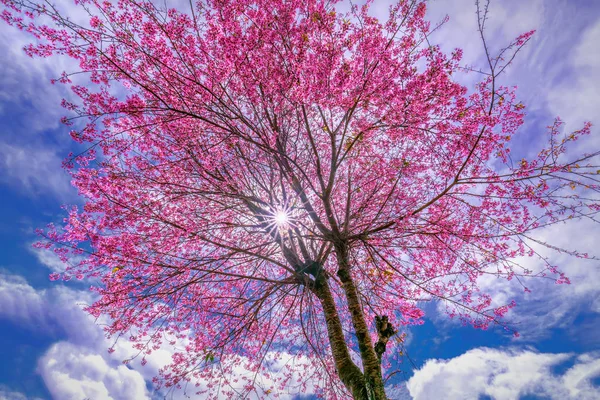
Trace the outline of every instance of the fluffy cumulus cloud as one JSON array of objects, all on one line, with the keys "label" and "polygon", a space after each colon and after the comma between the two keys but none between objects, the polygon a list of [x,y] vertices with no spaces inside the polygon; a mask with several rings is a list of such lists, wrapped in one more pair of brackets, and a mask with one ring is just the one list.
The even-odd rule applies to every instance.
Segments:
[{"label": "fluffy cumulus cloud", "polygon": [[[66,339],[52,345],[38,361],[38,371],[53,398],[81,400],[85,398],[96,399],[149,399],[158,396],[162,398],[165,393],[150,393],[145,386],[170,360],[175,348],[185,348],[186,340],[181,340],[174,346],[164,345],[147,357],[147,364],[142,366],[140,356],[123,365],[123,360],[128,360],[138,353],[124,337],[116,342],[106,339],[98,322],[84,312],[81,307],[92,302],[92,297],[89,293],[60,286],[37,291],[22,277],[0,272],[0,318],[8,319],[37,331],[47,332]],[[276,387],[276,378],[292,365],[299,370],[306,370],[307,359],[285,353],[276,355],[272,352],[265,359],[273,378],[259,377],[257,383],[264,388]],[[177,400],[190,398],[198,390],[207,390],[209,382],[199,381],[197,387],[191,386],[168,391],[168,397]],[[235,364],[234,373],[238,378],[247,377],[255,379],[254,373],[246,370],[242,367],[245,363],[242,356]],[[289,392],[297,392],[302,384],[295,375],[289,383]],[[281,393],[280,399],[295,399],[293,393]],[[310,382],[305,388],[306,393],[313,393],[316,388]],[[261,395],[253,392],[247,399],[260,399]],[[0,391],[0,400],[7,396]],[[115,348],[111,354],[107,351],[109,347]],[[18,393],[11,398],[19,399]]]},{"label": "fluffy cumulus cloud", "polygon": [[[101,329],[90,316],[83,312],[82,306],[90,303],[92,299],[89,293],[57,286],[50,289],[36,290],[21,277],[5,273],[0,273],[0,318],[7,319],[36,331],[45,332],[50,335],[65,337],[69,340],[56,343],[38,360],[38,370],[53,398],[62,399],[149,399],[144,378],[151,378],[125,366],[116,357],[108,355],[107,350],[110,344],[105,338]],[[8,395],[6,391],[0,391],[0,399],[19,399],[19,393]]]},{"label": "fluffy cumulus cloud", "polygon": [[59,342],[52,346],[39,361],[39,371],[53,398],[69,400],[93,399],[138,400],[149,398],[144,377],[138,372],[130,369],[123,365],[110,365],[104,357],[83,346],[78,346],[68,342]]},{"label": "fluffy cumulus cloud", "polygon": [[[478,348],[469,351],[455,358],[448,360],[430,360],[407,381],[407,389],[415,400],[444,398],[449,400],[468,399],[476,399],[482,396],[488,396],[496,400],[515,399],[528,395],[534,395],[554,399],[592,400],[600,398],[600,388],[592,383],[593,379],[600,376],[600,354],[593,353],[576,356],[569,354],[542,354],[527,350],[509,350]],[[556,373],[552,370],[566,363],[573,364],[563,373]]]}]

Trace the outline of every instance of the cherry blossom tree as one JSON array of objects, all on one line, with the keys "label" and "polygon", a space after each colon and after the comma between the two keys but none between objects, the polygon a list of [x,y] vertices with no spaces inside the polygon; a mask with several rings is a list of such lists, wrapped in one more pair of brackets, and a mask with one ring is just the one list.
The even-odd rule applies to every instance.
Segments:
[{"label": "cherry blossom tree", "polygon": [[74,6],[89,16],[84,24],[66,16],[56,5],[18,0],[2,0],[4,21],[31,33],[37,41],[25,49],[32,57],[66,56],[77,60],[86,84],[74,84],[66,72],[55,82],[70,85],[78,101],[63,101],[72,138],[86,149],[64,161],[84,202],[83,208],[70,207],[63,228],[48,227],[39,246],[51,248],[71,265],[61,278],[90,279],[99,299],[86,309],[95,317],[109,317],[107,335],[132,341],[144,363],[148,355],[166,344],[175,348],[172,361],[155,380],[156,387],[197,386],[196,392],[206,397],[266,397],[312,390],[324,398],[386,399],[384,386],[400,353],[403,326],[422,323],[422,303],[439,300],[449,314],[482,329],[494,324],[512,330],[502,318],[515,303],[499,304],[477,284],[482,276],[493,275],[524,286],[527,278],[543,276],[565,284],[569,279],[541,256],[547,267],[544,271],[527,271],[514,258],[536,255],[534,231],[569,218],[595,218],[599,210],[596,151],[585,155],[568,151],[574,141],[590,132],[590,125],[565,134],[558,119],[548,128],[547,140],[534,158],[512,160],[509,146],[525,115],[514,89],[500,85],[498,78],[534,32],[524,33],[494,55],[484,39],[487,6],[478,9],[480,34],[488,63],[474,88],[463,87],[453,77],[463,72],[460,49],[446,55],[428,40],[433,27],[425,19],[425,2],[401,0],[389,9],[389,18],[384,23],[369,15],[370,2],[363,6],[318,0],[203,0],[173,8],[145,1],[77,0]]}]

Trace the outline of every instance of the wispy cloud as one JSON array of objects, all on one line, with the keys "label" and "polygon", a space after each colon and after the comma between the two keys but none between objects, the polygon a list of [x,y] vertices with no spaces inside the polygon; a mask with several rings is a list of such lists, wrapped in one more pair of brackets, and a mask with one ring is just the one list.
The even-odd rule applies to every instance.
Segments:
[{"label": "wispy cloud", "polygon": [[46,313],[46,306],[43,296],[36,292],[34,288],[29,285],[25,279],[19,276],[4,273],[0,271],[0,318],[7,319],[19,324],[41,330],[50,328],[51,324],[50,318]]},{"label": "wispy cloud", "polygon": [[[593,338],[594,334],[583,329],[574,329],[573,324],[580,315],[596,316],[600,319],[600,262],[596,259],[577,258],[530,241],[529,245],[551,264],[556,266],[570,279],[571,284],[556,285],[554,274],[547,271],[547,277],[523,277],[509,281],[504,277],[497,277],[493,275],[486,275],[478,279],[479,286],[482,291],[491,295],[493,300],[490,307],[499,307],[515,299],[517,306],[509,311],[504,320],[521,335],[514,340],[533,342],[546,338],[552,334],[554,328],[566,329],[572,340],[599,341]],[[584,220],[571,221],[552,226],[537,232],[535,236],[537,240],[557,247],[586,252],[591,256],[600,256],[597,247],[597,223]],[[522,257],[512,261],[517,264],[536,273],[546,269],[546,264],[539,258]],[[450,328],[461,323],[447,317],[444,303],[439,301],[434,321],[441,327]]]},{"label": "wispy cloud", "polygon": [[[33,138],[45,130],[58,128],[60,124],[59,120],[64,111],[58,106],[62,97],[69,94],[63,85],[50,85],[50,79],[58,78],[66,66],[65,61],[44,59],[32,59],[25,54],[22,48],[31,42],[31,37],[25,33],[3,23],[0,27],[0,51],[5,62],[0,63],[0,118],[10,121],[13,126],[18,129],[18,134]],[[2,136],[6,136],[12,132],[3,132]]]},{"label": "wispy cloud", "polygon": [[0,399],[3,400],[43,400],[39,398],[34,398],[28,397],[22,393],[11,390],[11,389],[4,385],[0,385]]},{"label": "wispy cloud", "polygon": [[[521,156],[536,155],[545,139],[545,128],[557,115],[567,122],[566,130],[579,129],[584,121],[600,122],[600,114],[596,111],[600,105],[600,93],[596,89],[600,84],[600,56],[595,50],[600,39],[599,10],[593,12],[587,5],[560,0],[532,1],[505,0],[491,2],[486,36],[491,49],[498,49],[519,34],[532,29],[538,30],[502,78],[502,83],[518,86],[517,96],[528,106],[530,114],[516,139],[513,153],[518,160]],[[519,306],[509,314],[509,321],[513,321],[525,340],[533,341],[548,335],[550,329],[557,327],[568,328],[582,312],[600,313],[600,289],[596,286],[600,278],[600,263],[596,260],[582,260],[544,249],[534,244],[552,265],[556,265],[571,279],[572,285],[557,286],[550,280],[534,279],[523,282],[533,292],[527,295],[517,282],[486,276],[479,281],[483,289],[492,293],[496,305],[502,305],[515,298]],[[482,66],[482,44],[477,32],[475,8],[472,3],[459,0],[429,2],[429,17],[438,21],[448,13],[451,20],[431,39],[436,43],[441,42],[446,52],[457,46],[465,50],[465,63]],[[535,239],[567,249],[576,249],[596,256],[600,255],[594,240],[600,233],[598,225],[589,221],[573,221],[535,232]],[[579,141],[577,152],[598,148],[600,141],[599,129],[593,128],[592,137]],[[534,271],[545,268],[542,263],[533,259],[515,260]]]},{"label": "wispy cloud", "polygon": [[[30,252],[37,258],[38,262],[48,268],[51,272],[61,273],[65,272],[68,265],[59,258],[52,250],[43,248],[34,248],[32,243],[29,247]],[[78,261],[78,258],[73,261]]]},{"label": "wispy cloud", "polygon": [[77,344],[90,345],[103,341],[104,335],[101,329],[95,325],[93,319],[82,310],[83,306],[91,304],[92,296],[90,292],[72,290],[66,287],[57,285],[49,289],[35,290],[23,277],[0,270],[0,318],[12,321],[30,329],[34,332],[41,332],[49,336],[68,336],[70,341]]},{"label": "wispy cloud", "polygon": [[3,172],[0,176],[0,183],[11,186],[18,191],[22,191],[31,196],[52,196],[56,199],[63,200],[71,197],[75,194],[75,190],[70,184],[70,178],[66,172],[61,169],[62,158],[57,148],[41,148],[29,145],[19,145],[0,142],[0,168]]},{"label": "wispy cloud", "polygon": [[[77,63],[64,57],[48,59],[32,58],[28,57],[21,48],[32,42],[33,36],[2,23],[0,27],[0,53],[4,57],[0,67],[0,183],[31,197],[49,196],[60,201],[74,198],[75,191],[70,185],[70,178],[61,168],[62,159],[69,153],[67,149],[71,142],[67,133],[69,129],[60,123],[60,117],[68,113],[59,106],[62,98],[72,99],[73,95],[67,85],[51,85],[49,80],[58,78],[63,71],[77,71]],[[54,132],[60,132],[64,140],[58,139]]]},{"label": "wispy cloud", "polygon": [[[600,21],[598,21],[583,31],[578,41],[571,45],[564,55],[566,63],[570,70],[570,76],[565,76],[548,94],[548,108],[553,115],[560,115],[562,119],[566,121],[565,129],[572,130],[580,128],[583,121],[590,121],[596,125],[594,129],[596,134],[593,142],[588,141],[583,145],[598,149],[600,145],[600,135],[598,135],[600,120],[600,115],[598,111],[600,104],[600,55],[596,49],[600,40]],[[580,149],[585,150],[581,145]]]},{"label": "wispy cloud", "polygon": [[[485,278],[480,282],[483,289],[492,293],[498,306],[515,298],[518,305],[508,316],[508,320],[514,322],[523,339],[533,341],[547,336],[552,328],[569,328],[580,313],[600,313],[600,288],[597,283],[600,282],[600,264],[598,260],[576,258],[538,245],[532,244],[540,253],[548,258],[552,265],[557,265],[571,280],[571,285],[556,285],[553,280],[532,278],[522,280],[523,284],[532,291],[526,294],[522,286],[513,281],[509,282],[504,279]],[[596,223],[588,221],[572,221],[568,223],[552,226],[540,232],[536,235],[539,240],[564,248],[576,249],[594,255],[598,255],[597,243],[595,234],[598,230]],[[534,271],[539,271],[545,267],[540,260],[533,258],[516,260],[522,265]]]}]

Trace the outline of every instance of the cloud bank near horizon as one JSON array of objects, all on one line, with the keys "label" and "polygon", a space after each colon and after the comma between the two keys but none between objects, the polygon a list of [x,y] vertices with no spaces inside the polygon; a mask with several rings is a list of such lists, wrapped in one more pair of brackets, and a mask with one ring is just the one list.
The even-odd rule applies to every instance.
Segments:
[{"label": "cloud bank near horizon", "polygon": [[[593,400],[600,398],[600,388],[591,381],[600,375],[600,353],[587,353],[579,355],[538,353],[534,351],[513,348],[503,349],[477,348],[449,360],[428,360],[407,382],[408,391],[414,400],[441,399],[475,399],[488,396],[496,400],[504,400],[517,399],[527,395],[534,395],[551,399]],[[563,373],[553,371],[566,365],[567,369]]]}]

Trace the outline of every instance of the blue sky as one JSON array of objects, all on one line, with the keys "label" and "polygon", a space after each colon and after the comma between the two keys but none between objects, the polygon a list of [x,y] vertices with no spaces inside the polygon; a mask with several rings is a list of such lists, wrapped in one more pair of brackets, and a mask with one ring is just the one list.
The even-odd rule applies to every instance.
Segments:
[{"label": "blue sky", "polygon": [[[65,60],[30,60],[21,50],[28,37],[0,23],[0,54],[5,55],[0,67],[0,345],[0,399],[156,399],[148,382],[171,353],[167,347],[156,352],[145,367],[134,361],[129,368],[120,363],[130,352],[127,341],[121,341],[112,355],[105,351],[112,343],[104,339],[101,329],[80,308],[92,299],[84,283],[51,283],[47,275],[65,267],[51,254],[30,247],[36,239],[34,229],[62,219],[61,204],[79,203],[60,162],[72,150],[67,127],[60,125],[60,99],[67,94],[65,88],[48,84],[63,71],[77,68]],[[519,306],[508,316],[519,328],[522,337],[515,339],[501,330],[479,331],[450,322],[433,304],[428,306],[425,324],[408,330],[407,351],[416,368],[406,358],[389,394],[394,399],[600,399],[600,262],[547,254],[571,278],[572,284],[559,286],[543,281],[530,282],[530,295],[506,281],[492,280],[481,282],[500,299],[515,297]],[[585,119],[595,123],[592,136],[579,144],[581,151],[600,146],[600,1],[500,0],[493,1],[487,35],[492,47],[497,47],[526,30],[537,29],[536,35],[503,79],[503,83],[519,85],[518,98],[528,106],[529,115],[512,152],[518,154],[534,153],[546,127],[558,114],[567,123],[566,129],[577,129]],[[429,16],[435,21],[448,14],[451,20],[432,38],[445,49],[464,48],[466,64],[481,65],[481,44],[477,37],[475,7],[472,0],[431,0]],[[553,227],[539,233],[540,239],[600,256],[597,246],[600,230],[591,224],[577,222]],[[384,15],[387,8],[384,1],[377,0],[373,10]],[[468,85],[478,78],[472,74],[460,77]],[[182,393],[174,393],[174,398],[183,398]]]}]

